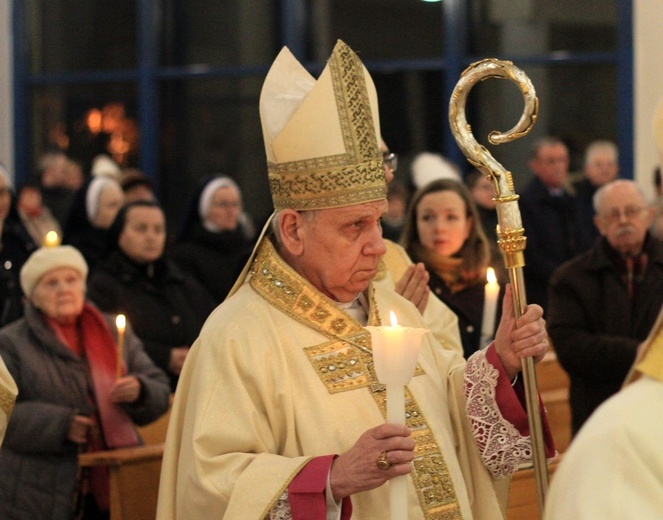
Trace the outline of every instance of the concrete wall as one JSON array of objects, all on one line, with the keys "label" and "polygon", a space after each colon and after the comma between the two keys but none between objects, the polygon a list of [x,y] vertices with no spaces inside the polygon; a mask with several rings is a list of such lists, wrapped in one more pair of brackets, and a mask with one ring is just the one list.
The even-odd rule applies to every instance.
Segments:
[{"label": "concrete wall", "polygon": [[653,195],[653,169],[663,158],[658,155],[653,135],[653,112],[663,96],[663,64],[660,53],[663,48],[663,32],[661,26],[663,19],[663,2],[647,0],[634,0],[634,105],[635,109],[634,132],[634,170],[636,179],[649,195]]}]

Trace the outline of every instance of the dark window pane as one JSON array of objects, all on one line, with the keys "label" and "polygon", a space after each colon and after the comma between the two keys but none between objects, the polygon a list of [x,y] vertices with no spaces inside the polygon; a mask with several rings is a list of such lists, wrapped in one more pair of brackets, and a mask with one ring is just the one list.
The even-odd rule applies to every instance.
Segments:
[{"label": "dark window pane", "polygon": [[273,60],[276,40],[273,34],[277,25],[275,18],[276,2],[253,0],[169,0],[162,3],[163,32],[161,61],[164,66],[183,66],[201,64],[212,66],[238,66],[263,65]]},{"label": "dark window pane", "polygon": [[135,68],[137,63],[136,16],[137,0],[31,0],[28,12],[29,28],[33,52],[31,56],[31,68],[34,73],[122,69]]},{"label": "dark window pane", "polygon": [[171,220],[178,220],[185,208],[188,198],[201,178],[216,173],[223,173],[236,179],[244,194],[246,210],[258,221],[266,219],[272,210],[267,182],[266,163],[259,116],[258,101],[263,77],[248,77],[241,79],[196,80],[168,82],[162,90],[161,140],[162,160],[161,173],[164,206],[169,209]]},{"label": "dark window pane", "polygon": [[[421,59],[440,58],[443,53],[442,24],[443,16],[441,3],[430,3],[419,0],[331,0],[328,14],[330,21],[321,16],[320,24],[329,23],[322,34],[329,34],[331,41],[326,43],[330,49],[336,38],[342,39],[358,52],[363,60],[404,59]],[[318,56],[319,59],[326,59],[326,56]],[[325,49],[319,49],[324,55]]]}]

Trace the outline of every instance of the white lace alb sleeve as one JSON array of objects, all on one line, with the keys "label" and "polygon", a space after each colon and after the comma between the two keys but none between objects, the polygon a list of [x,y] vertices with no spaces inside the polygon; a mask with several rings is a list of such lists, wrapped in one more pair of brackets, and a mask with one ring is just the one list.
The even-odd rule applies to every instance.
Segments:
[{"label": "white lace alb sleeve", "polygon": [[288,497],[288,493],[286,489],[282,494],[267,515],[264,520],[292,520],[292,514]]},{"label": "white lace alb sleeve", "polygon": [[530,437],[521,435],[514,425],[504,418],[496,402],[496,390],[499,373],[497,369],[487,360],[485,351],[478,351],[468,359],[465,374],[465,380],[466,410],[471,423],[474,435],[484,463],[494,479],[510,476],[524,463],[531,462],[532,457]]}]

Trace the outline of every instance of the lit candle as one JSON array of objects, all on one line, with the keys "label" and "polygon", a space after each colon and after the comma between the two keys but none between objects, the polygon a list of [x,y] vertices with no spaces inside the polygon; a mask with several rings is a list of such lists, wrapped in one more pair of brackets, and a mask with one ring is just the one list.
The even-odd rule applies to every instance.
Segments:
[{"label": "lit candle", "polygon": [[[405,424],[405,385],[409,383],[416,367],[422,335],[428,330],[419,328],[409,328],[398,325],[395,314],[390,311],[391,326],[365,327],[371,332],[374,367],[379,381],[386,386],[386,395],[387,423]],[[391,520],[397,520],[408,519],[407,482],[407,476],[400,476],[390,480],[389,485]]]},{"label": "lit candle", "polygon": [[118,380],[122,375],[123,365],[124,334],[126,327],[126,319],[123,314],[119,314],[116,318],[116,325],[118,333],[118,339],[117,362],[117,376]]},{"label": "lit candle", "polygon": [[495,324],[497,303],[500,288],[493,267],[487,268],[487,282],[485,285],[484,304],[481,333],[481,347],[483,348],[489,344],[493,337]]},{"label": "lit candle", "polygon": [[60,245],[60,239],[56,231],[50,230],[52,231],[47,232],[43,240],[43,247],[54,247]]}]

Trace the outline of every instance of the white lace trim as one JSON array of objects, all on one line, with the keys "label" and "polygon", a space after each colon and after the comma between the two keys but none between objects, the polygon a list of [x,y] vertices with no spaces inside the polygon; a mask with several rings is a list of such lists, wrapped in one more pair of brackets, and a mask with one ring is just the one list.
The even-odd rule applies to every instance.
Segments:
[{"label": "white lace trim", "polygon": [[531,462],[532,454],[530,437],[521,435],[517,429],[503,417],[496,402],[495,394],[499,373],[487,359],[484,351],[478,351],[468,359],[465,374],[466,411],[472,425],[474,436],[483,460],[493,478],[509,477],[525,462]]},{"label": "white lace trim", "polygon": [[264,520],[292,520],[292,514],[288,498],[288,493],[286,490],[278,499],[276,503],[266,516]]}]

